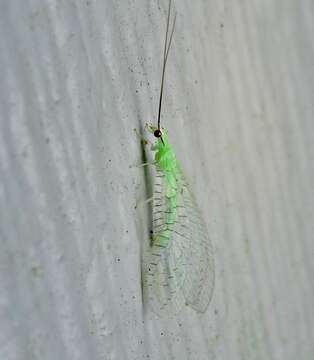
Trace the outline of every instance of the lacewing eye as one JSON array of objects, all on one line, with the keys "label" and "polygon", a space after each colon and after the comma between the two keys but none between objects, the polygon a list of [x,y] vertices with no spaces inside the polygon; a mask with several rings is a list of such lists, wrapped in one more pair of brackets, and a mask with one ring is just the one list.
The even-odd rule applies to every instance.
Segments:
[{"label": "lacewing eye", "polygon": [[154,132],[154,136],[157,138],[159,138],[163,135],[162,134],[160,129],[156,129]]}]

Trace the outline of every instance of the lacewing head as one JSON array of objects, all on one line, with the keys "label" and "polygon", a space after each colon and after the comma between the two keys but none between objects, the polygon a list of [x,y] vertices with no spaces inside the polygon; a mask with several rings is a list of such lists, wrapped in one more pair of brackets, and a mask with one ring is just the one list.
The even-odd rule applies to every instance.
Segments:
[{"label": "lacewing head", "polygon": [[168,134],[165,128],[159,128],[151,124],[147,124],[146,127],[148,131],[152,134],[153,134],[156,139],[156,140],[153,146],[155,148],[159,146],[165,146],[169,144],[168,139]]}]

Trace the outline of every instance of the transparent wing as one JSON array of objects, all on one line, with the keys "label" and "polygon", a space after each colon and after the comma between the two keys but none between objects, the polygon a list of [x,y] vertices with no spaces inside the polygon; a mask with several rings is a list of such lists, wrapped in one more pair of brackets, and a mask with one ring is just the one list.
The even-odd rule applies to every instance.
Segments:
[{"label": "transparent wing", "polygon": [[205,312],[211,299],[214,285],[214,266],[213,251],[209,236],[193,196],[181,170],[176,173],[176,199],[175,203],[169,201],[167,197],[168,192],[164,174],[157,170],[156,179],[154,187],[153,214],[153,235],[151,243],[143,258],[143,292],[145,300],[156,314],[164,316],[178,313],[185,304],[200,312]]}]

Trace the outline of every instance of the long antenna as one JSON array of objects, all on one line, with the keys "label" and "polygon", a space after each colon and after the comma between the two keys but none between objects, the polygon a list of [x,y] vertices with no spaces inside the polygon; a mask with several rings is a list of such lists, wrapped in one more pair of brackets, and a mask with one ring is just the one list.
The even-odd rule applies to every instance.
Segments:
[{"label": "long antenna", "polygon": [[162,75],[161,81],[160,96],[159,101],[158,116],[158,120],[157,125],[159,133],[160,131],[160,121],[162,102],[164,83],[165,72],[168,55],[170,48],[173,36],[175,26],[176,18],[176,12],[175,14],[171,31],[169,42],[168,41],[169,27],[171,8],[171,4],[172,0],[169,0],[169,3],[167,21],[166,34],[165,39],[163,56]]}]

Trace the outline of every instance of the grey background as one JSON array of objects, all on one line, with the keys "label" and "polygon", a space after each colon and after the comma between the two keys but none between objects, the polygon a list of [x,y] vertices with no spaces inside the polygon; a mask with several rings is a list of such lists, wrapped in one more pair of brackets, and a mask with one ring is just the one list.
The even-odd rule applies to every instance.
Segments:
[{"label": "grey background", "polygon": [[147,121],[156,120],[167,3],[161,0],[4,1],[0,2],[0,310],[0,358],[4,360],[45,359],[238,359],[311,360],[314,352],[314,241],[314,197],[313,193],[314,151],[313,97],[314,93],[314,4],[312,0],[214,0],[176,0],[177,24],[167,70],[163,121],[198,201],[214,245],[216,265],[216,287],[211,305],[203,316],[188,309],[174,318],[163,320],[143,311],[140,278],[141,246],[148,239],[150,227],[147,208],[134,209],[135,204],[149,196],[151,177],[141,169],[129,166],[143,162],[143,149],[132,128],[141,129]]}]

